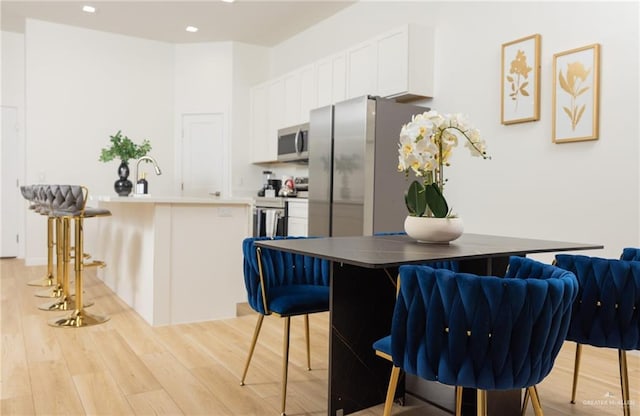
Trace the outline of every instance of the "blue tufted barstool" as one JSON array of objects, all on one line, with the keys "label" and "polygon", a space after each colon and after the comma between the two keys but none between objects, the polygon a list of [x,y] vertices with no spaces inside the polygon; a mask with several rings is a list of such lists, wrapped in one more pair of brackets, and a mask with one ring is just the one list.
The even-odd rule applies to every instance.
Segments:
[{"label": "blue tufted barstool", "polygon": [[[330,265],[328,261],[291,253],[257,247],[254,244],[256,240],[268,239],[268,237],[254,237],[243,240],[243,256],[244,278],[249,304],[259,315],[249,352],[241,380],[243,386],[260,331],[264,316],[273,315],[284,318],[284,333],[281,414],[285,415],[288,366],[290,321],[291,316],[305,315],[305,333],[307,345],[307,369],[310,371],[309,314],[329,311],[329,283]],[[289,238],[289,239],[306,237],[275,237],[275,239]]]},{"label": "blue tufted barstool", "polygon": [[[526,388],[530,395],[536,415],[543,415],[535,386],[547,376],[563,343],[570,321],[571,306],[578,290],[577,278],[570,272],[526,258],[512,257],[505,277],[481,276],[418,265],[402,265],[399,270],[400,285],[392,321],[391,336],[376,342],[390,342],[394,367],[388,389],[395,388],[400,369],[410,374],[456,387],[456,413],[460,413],[459,387],[478,389],[478,414],[486,414],[486,391]],[[385,414],[390,415],[392,395],[388,393]]]},{"label": "blue tufted barstool", "polygon": [[[85,265],[83,222],[86,218],[112,215],[109,210],[97,208],[87,208],[88,189],[84,186],[74,185],[50,185],[51,200],[50,207],[53,216],[62,220],[63,270],[63,289],[65,293],[64,300],[72,312],[67,316],[50,320],[49,325],[59,327],[83,327],[102,323],[108,321],[108,317],[90,314],[83,309],[87,304],[83,302],[83,271],[85,267],[104,267],[104,262],[94,261]],[[75,300],[69,300],[68,284],[69,266],[71,256],[70,224],[72,220],[74,224],[74,242]]]},{"label": "blue tufted barstool", "polygon": [[[582,345],[585,344],[597,347],[618,349],[620,377],[623,403],[623,414],[626,416],[630,414],[629,384],[626,357],[626,350],[640,350],[640,262],[614,259],[606,259],[581,255],[556,255],[555,260],[557,266],[570,271],[576,275],[579,283],[579,291],[573,307],[571,323],[567,336],[567,340],[576,342],[576,351],[571,403],[575,403],[578,375]],[[631,251],[625,251],[622,256],[631,255]]]}]

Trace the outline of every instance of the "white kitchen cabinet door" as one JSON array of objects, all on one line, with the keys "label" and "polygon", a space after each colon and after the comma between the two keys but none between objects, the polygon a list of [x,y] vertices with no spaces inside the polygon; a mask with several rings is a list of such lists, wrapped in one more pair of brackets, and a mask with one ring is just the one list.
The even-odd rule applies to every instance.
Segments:
[{"label": "white kitchen cabinet door", "polygon": [[264,161],[269,152],[268,144],[269,115],[268,108],[269,104],[268,99],[268,84],[264,83],[254,87],[251,90],[250,128],[251,130],[250,142],[251,162],[260,162]]},{"label": "white kitchen cabinet door", "polygon": [[346,52],[347,60],[347,94],[347,98],[353,98],[365,95],[377,95],[377,56],[376,43],[370,41],[358,45],[350,49]]},{"label": "white kitchen cabinet door", "polygon": [[300,236],[304,237],[308,236],[308,223],[307,219],[299,218],[293,218],[289,217],[287,224],[287,236]]},{"label": "white kitchen cabinet door", "polygon": [[414,25],[406,25],[379,36],[374,40],[377,45],[377,87],[378,95],[385,97],[433,97],[434,33],[433,28]]},{"label": "white kitchen cabinet door", "polygon": [[300,123],[304,123],[309,122],[309,115],[310,111],[318,106],[317,104],[315,84],[316,80],[316,73],[314,65],[310,65],[302,68],[300,72]]},{"label": "white kitchen cabinet door", "polygon": [[347,83],[346,64],[346,53],[342,52],[331,57],[332,77],[332,82],[331,80],[332,88],[331,103],[336,103],[346,99],[346,87]]},{"label": "white kitchen cabinet door", "polygon": [[327,58],[317,62],[316,67],[316,91],[317,107],[323,107],[333,103],[332,96],[332,58]]}]

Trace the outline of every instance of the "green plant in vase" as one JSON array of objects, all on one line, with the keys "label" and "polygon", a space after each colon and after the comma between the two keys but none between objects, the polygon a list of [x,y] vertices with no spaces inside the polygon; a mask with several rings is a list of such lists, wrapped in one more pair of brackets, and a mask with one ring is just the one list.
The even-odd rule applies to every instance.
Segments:
[{"label": "green plant in vase", "polygon": [[143,140],[142,144],[136,144],[128,136],[123,136],[120,130],[114,135],[110,136],[110,146],[102,149],[100,154],[99,161],[103,162],[107,162],[118,159],[121,161],[118,170],[119,179],[114,184],[114,188],[119,196],[128,196],[131,192],[133,186],[131,182],[128,178],[130,171],[128,165],[129,159],[138,159],[146,155],[151,149],[151,145],[148,139]]}]

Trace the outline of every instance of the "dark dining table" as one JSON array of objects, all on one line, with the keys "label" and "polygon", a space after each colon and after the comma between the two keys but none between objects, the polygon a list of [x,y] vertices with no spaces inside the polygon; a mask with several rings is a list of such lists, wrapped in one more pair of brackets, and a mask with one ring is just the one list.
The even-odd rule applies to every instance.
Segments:
[{"label": "dark dining table", "polygon": [[[451,260],[458,261],[461,272],[498,276],[504,276],[510,256],[525,256],[529,254],[602,249],[603,245],[464,233],[460,238],[448,244],[430,244],[418,243],[406,235],[391,235],[270,240],[257,241],[255,245],[325,259],[331,261],[330,298],[330,334],[328,391],[328,415],[340,416],[358,411],[384,402],[391,367],[388,361],[376,356],[372,348],[373,341],[389,334],[396,292],[395,284],[399,265]],[[408,376],[399,385],[396,397],[408,396],[413,400],[424,401],[453,412],[454,394],[452,387]],[[491,392],[487,395],[489,414],[520,415],[520,390]],[[475,392],[466,388],[463,397],[463,414],[475,414]]]}]

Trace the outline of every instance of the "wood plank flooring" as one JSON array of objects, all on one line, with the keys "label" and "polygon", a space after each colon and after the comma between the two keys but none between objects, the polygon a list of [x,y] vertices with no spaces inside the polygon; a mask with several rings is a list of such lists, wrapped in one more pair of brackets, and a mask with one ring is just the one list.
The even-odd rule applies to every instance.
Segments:
[{"label": "wood plank flooring", "polygon": [[[240,387],[239,381],[257,316],[250,312],[233,319],[152,328],[98,280],[90,268],[85,275],[85,300],[93,300],[95,305],[87,309],[93,313],[107,315],[111,318],[106,324],[81,329],[55,328],[47,325],[47,320],[66,313],[41,311],[36,307],[48,300],[32,295],[41,288],[26,286],[27,282],[44,276],[45,267],[27,267],[19,259],[1,259],[0,264],[1,377],[0,384],[1,415],[279,415],[282,336],[282,321],[277,318],[266,317],[245,385]],[[578,399],[574,406],[569,403],[575,344],[566,343],[552,372],[538,388],[546,415],[622,415],[616,351],[584,347]],[[306,371],[303,325],[301,318],[292,320],[287,415],[327,415],[328,313],[310,317],[312,346],[312,371]],[[640,414],[640,355],[631,352],[628,359],[633,414]],[[395,406],[393,415],[443,415],[448,413],[427,406]],[[381,405],[356,413],[360,416],[381,415]]]}]

